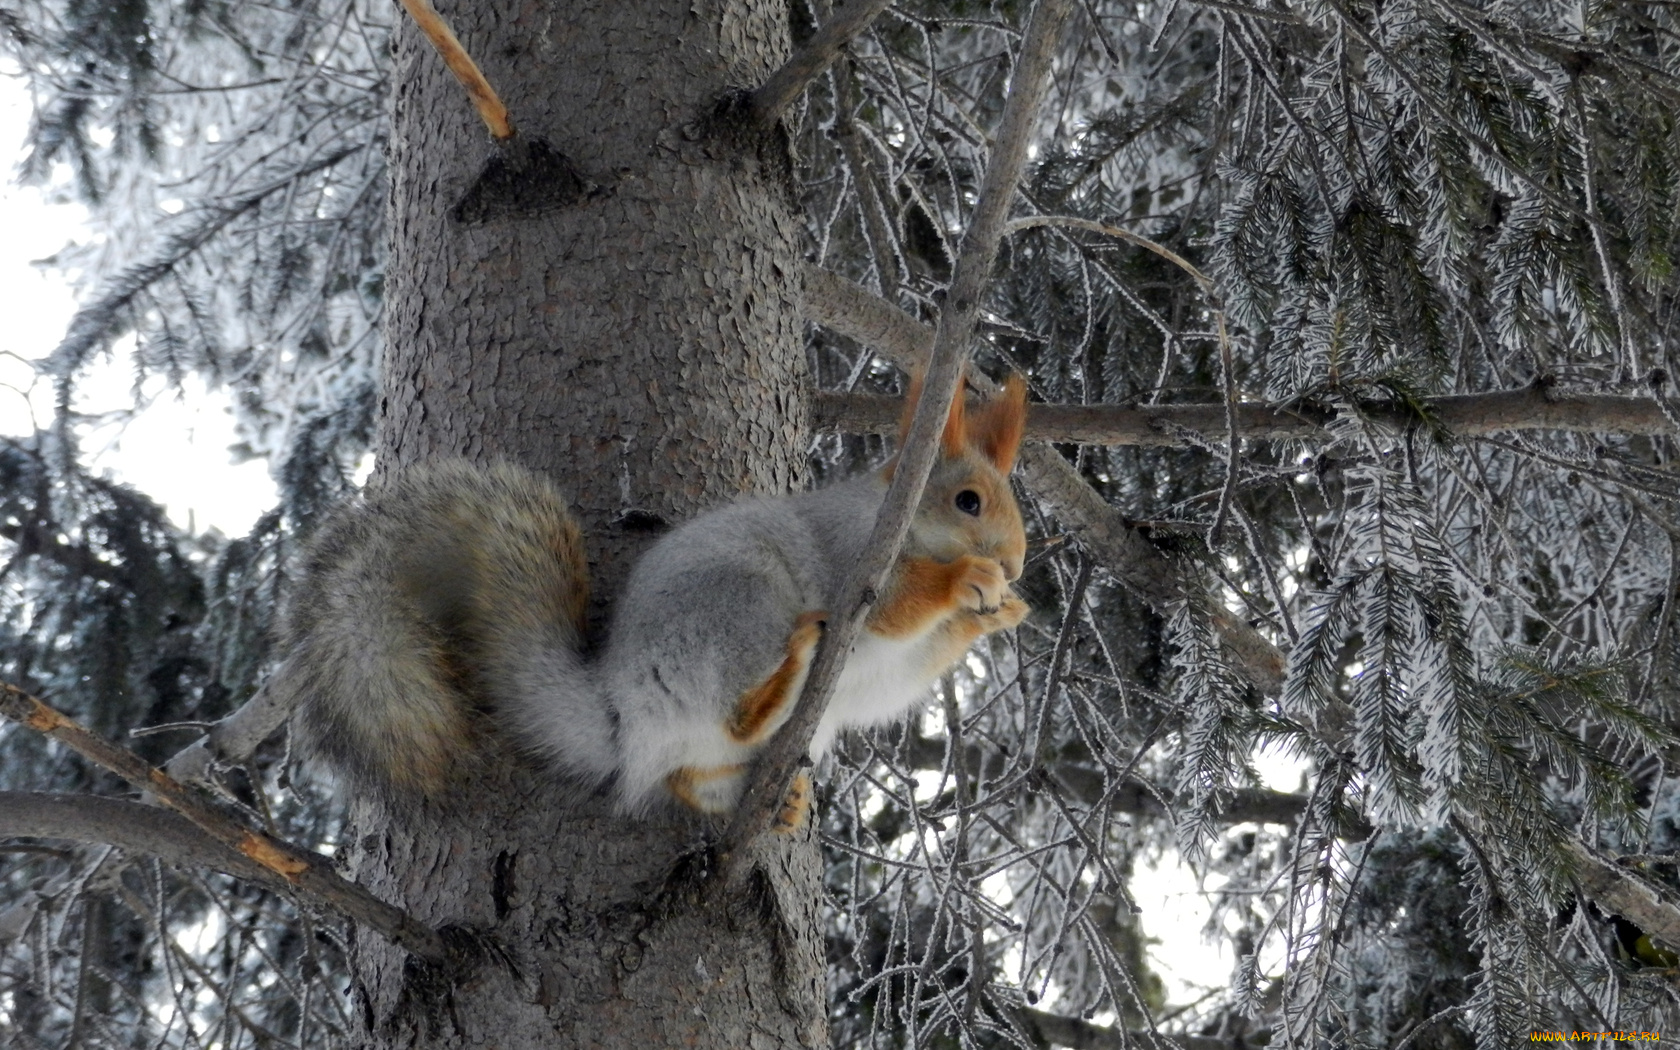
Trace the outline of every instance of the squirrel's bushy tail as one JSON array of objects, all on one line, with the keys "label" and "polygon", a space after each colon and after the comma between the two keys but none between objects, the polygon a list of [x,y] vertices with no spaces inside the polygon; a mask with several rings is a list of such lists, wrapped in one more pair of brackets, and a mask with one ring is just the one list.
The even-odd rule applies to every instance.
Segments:
[{"label": "squirrel's bushy tail", "polygon": [[611,715],[578,651],[587,602],[587,569],[580,532],[560,495],[546,480],[520,468],[500,464],[485,471],[457,461],[421,467],[338,511],[314,537],[282,631],[288,655],[275,686],[298,696],[302,725],[318,752],[365,791],[439,797],[466,768],[480,761],[491,710],[512,729],[511,740],[542,750],[561,771],[593,784],[607,779],[616,766]]}]

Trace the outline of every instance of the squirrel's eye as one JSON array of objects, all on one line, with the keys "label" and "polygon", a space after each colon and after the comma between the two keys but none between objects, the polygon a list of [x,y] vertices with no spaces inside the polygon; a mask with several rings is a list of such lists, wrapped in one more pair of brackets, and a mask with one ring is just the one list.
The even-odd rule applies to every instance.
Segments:
[{"label": "squirrel's eye", "polygon": [[982,506],[982,500],[978,493],[970,489],[963,489],[955,497],[955,506],[962,512],[972,516],[979,516]]}]

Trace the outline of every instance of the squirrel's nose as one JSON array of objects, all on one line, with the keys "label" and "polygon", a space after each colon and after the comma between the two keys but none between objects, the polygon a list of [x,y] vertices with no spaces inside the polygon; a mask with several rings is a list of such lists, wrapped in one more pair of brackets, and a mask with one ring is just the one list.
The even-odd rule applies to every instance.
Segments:
[{"label": "squirrel's nose", "polygon": [[1019,555],[1007,555],[1000,559],[1000,563],[1006,574],[1007,581],[1013,582],[1021,577],[1023,570],[1023,558]]}]

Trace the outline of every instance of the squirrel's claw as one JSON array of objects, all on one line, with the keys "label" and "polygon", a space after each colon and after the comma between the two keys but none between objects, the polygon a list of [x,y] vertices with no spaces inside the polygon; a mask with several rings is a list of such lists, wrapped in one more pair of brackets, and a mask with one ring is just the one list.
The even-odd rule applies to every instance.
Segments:
[{"label": "squirrel's claw", "polygon": [[981,615],[994,614],[1010,591],[1002,564],[994,559],[969,555],[962,559],[961,583],[966,586],[961,604],[966,610]]}]

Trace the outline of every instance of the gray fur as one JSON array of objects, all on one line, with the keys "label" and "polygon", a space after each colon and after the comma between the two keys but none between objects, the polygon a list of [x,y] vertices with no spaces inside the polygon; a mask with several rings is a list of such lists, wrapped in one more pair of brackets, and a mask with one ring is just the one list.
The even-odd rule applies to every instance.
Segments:
[{"label": "gray fur", "polygon": [[[825,608],[839,575],[855,560],[867,538],[886,488],[874,476],[865,476],[817,492],[734,503],[692,520],[663,538],[638,561],[619,601],[600,668],[603,691],[612,701],[620,724],[621,796],[627,808],[639,812],[658,800],[663,776],[677,765],[723,765],[739,758],[723,751],[708,762],[681,761],[675,749],[693,746],[706,726],[721,727],[729,718],[740,696],[767,678],[783,660],[789,633],[800,614]],[[696,731],[672,738],[688,722]]]},{"label": "gray fur", "polygon": [[[593,665],[580,656],[581,613],[587,583],[578,528],[557,491],[537,475],[504,464],[485,470],[452,461],[426,467],[343,509],[314,538],[284,626],[289,655],[276,686],[301,701],[303,725],[314,748],[365,790],[438,796],[461,766],[480,756],[489,713],[517,744],[541,756],[557,773],[591,788],[615,779],[623,809],[641,813],[668,797],[665,778],[678,769],[717,771],[695,790],[704,809],[732,807],[740,777],[727,771],[748,762],[756,747],[725,732],[741,696],[767,679],[787,655],[790,634],[800,615],[823,609],[867,542],[887,486],[874,472],[816,492],[738,502],[702,515],[661,539],[636,564],[619,598],[605,650]],[[818,757],[841,728],[897,718],[929,679],[922,641],[864,638],[854,651],[812,748]],[[1019,576],[1020,521],[1012,501],[985,527],[949,507],[951,491],[992,468],[963,459],[940,462],[905,552],[946,561],[964,553],[1009,558],[1008,577]],[[1000,474],[991,473],[992,491],[1008,492]]]},{"label": "gray fur", "polygon": [[535,750],[553,751],[559,768],[587,784],[599,784],[613,772],[612,722],[577,656],[579,628],[570,612],[583,606],[581,537],[565,504],[551,485],[529,472],[502,465],[486,471],[453,461],[428,467],[340,508],[313,538],[283,623],[282,640],[289,654],[272,687],[298,702],[305,741],[360,789],[398,798],[442,794],[463,768],[478,761],[480,739],[488,732],[489,696],[513,699],[501,715],[518,727],[536,702],[551,716],[563,714],[572,731],[564,747],[532,739]]}]

